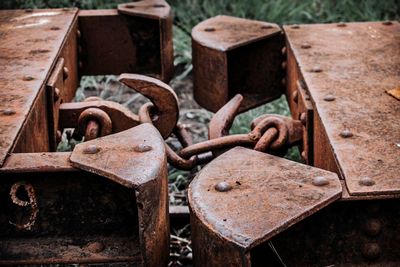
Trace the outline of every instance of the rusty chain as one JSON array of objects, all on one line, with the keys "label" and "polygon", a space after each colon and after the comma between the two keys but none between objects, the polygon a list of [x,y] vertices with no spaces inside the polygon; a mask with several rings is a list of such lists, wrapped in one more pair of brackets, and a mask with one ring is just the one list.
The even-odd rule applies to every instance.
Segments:
[{"label": "rusty chain", "polygon": [[[252,123],[252,130],[247,134],[239,134],[227,135],[204,141],[194,144],[190,135],[184,126],[178,123],[173,132],[182,146],[182,149],[177,153],[166,143],[165,145],[168,162],[173,166],[179,169],[189,170],[200,164],[207,163],[220,153],[236,146],[243,146],[251,148],[261,152],[266,152],[270,150],[278,150],[288,145],[289,137],[291,133],[289,125],[293,120],[285,120],[279,116],[270,115],[262,118],[256,118]],[[150,103],[146,103],[139,109],[139,119],[141,123],[152,123],[152,111],[154,111],[154,106]]]},{"label": "rusty chain", "polygon": [[[179,113],[177,96],[169,86],[157,80],[139,75],[122,74],[119,79],[122,83],[148,97],[151,101],[141,106],[137,115],[126,115],[120,107],[110,107],[106,109],[92,105],[81,111],[76,119],[78,124],[74,133],[74,138],[78,139],[84,136],[86,140],[90,140],[122,129],[128,125],[122,125],[119,118],[123,115],[128,118],[129,128],[142,123],[151,123],[157,128],[165,139],[172,133],[176,136],[183,149],[176,153],[166,142],[165,145],[168,162],[173,166],[179,169],[189,170],[198,165],[206,163],[227,150],[236,146],[244,146],[262,152],[272,152],[277,153],[299,142],[302,138],[302,122],[284,116],[267,114],[252,120],[250,133],[229,135],[229,130],[240,108],[243,98],[240,94],[236,95],[215,114],[209,124],[209,140],[204,141],[194,144],[191,136],[184,126],[177,123]],[[98,98],[90,96],[85,102],[95,101],[99,103],[103,101]],[[117,117],[113,116],[112,110],[119,114]]]}]

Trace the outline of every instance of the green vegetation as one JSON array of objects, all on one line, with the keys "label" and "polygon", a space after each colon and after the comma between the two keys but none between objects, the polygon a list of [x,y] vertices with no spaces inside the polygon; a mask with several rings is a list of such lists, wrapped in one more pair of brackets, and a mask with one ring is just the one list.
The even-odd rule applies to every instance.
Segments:
[{"label": "green vegetation", "polygon": [[[304,23],[319,23],[348,21],[398,20],[400,16],[400,1],[395,0],[289,0],[176,0],[169,1],[174,13],[174,36],[175,64],[181,71],[175,79],[181,79],[187,77],[192,70],[191,59],[191,48],[190,33],[193,26],[206,19],[215,15],[222,14],[283,24]],[[21,8],[72,7],[70,6],[86,9],[115,8],[118,3],[129,2],[129,0],[1,0],[0,9]],[[245,113],[237,117],[231,131],[233,133],[242,133],[248,131],[251,120],[258,115],[265,113],[271,113],[288,114],[288,107],[283,97],[271,103]],[[96,79],[83,79],[82,88],[88,83],[97,83]],[[299,157],[291,153],[290,157],[295,159]]]}]

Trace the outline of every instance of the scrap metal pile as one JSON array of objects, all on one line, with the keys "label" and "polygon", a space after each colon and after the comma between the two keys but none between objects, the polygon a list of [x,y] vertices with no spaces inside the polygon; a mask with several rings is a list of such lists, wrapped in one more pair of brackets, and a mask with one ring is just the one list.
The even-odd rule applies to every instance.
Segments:
[{"label": "scrap metal pile", "polygon": [[[195,143],[184,125],[179,124],[179,102],[174,90],[167,84],[173,74],[172,20],[170,6],[164,0],[145,0],[120,5],[114,10],[47,9],[43,10],[0,10],[0,265],[65,264],[120,266],[168,266],[170,225],[176,222],[168,207],[168,163],[179,169],[189,170],[199,165],[206,165],[191,182],[188,193],[194,266],[398,266],[400,261],[400,119],[400,23],[391,21],[381,22],[293,25],[279,26],[271,23],[224,16],[214,17],[200,23],[192,31],[194,97],[201,106],[215,113],[208,126],[208,140]],[[82,75],[119,75],[119,82],[150,99],[136,114],[120,104],[91,96],[82,102],[72,102]],[[274,114],[266,114],[253,119],[248,134],[228,134],[237,114],[277,99],[285,94],[291,111],[291,117]],[[73,138],[83,141],[70,152],[56,152],[65,129],[73,129]],[[304,164],[281,158],[293,145],[299,148]],[[163,140],[174,134],[183,147],[178,152]]]}]

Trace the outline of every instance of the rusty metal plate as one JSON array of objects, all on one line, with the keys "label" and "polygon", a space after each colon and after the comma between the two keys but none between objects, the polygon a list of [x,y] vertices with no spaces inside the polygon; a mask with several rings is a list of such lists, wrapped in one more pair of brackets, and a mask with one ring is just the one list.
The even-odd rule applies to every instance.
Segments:
[{"label": "rusty metal plate", "polygon": [[1,185],[0,192],[0,228],[0,265],[71,263],[98,263],[125,262],[126,266],[133,263],[137,266],[166,266],[168,261],[168,251],[169,233],[167,167],[163,140],[158,131],[149,124],[143,124],[125,131],[78,145],[72,153],[23,153],[10,155],[0,170]]},{"label": "rusty metal plate", "polygon": [[[210,232],[214,232],[221,238],[235,244],[246,251],[265,241],[299,221],[326,206],[340,197],[342,190],[337,174],[267,154],[240,147],[236,147],[223,154],[207,165],[192,182],[189,189],[189,201],[194,221],[198,220]],[[208,249],[206,244],[196,244],[196,248],[204,251]]]},{"label": "rusty metal plate", "polygon": [[220,51],[227,51],[268,37],[275,34],[281,33],[281,29],[276,24],[233,17],[220,15],[209,19],[200,23],[193,28],[192,33],[192,37],[195,41],[204,46]]},{"label": "rusty metal plate", "polygon": [[114,74],[118,75],[125,72],[130,73],[139,73],[156,77],[167,82],[173,77],[173,60],[172,17],[169,6],[164,0],[144,0],[119,5],[118,9],[102,10],[81,10],[79,13],[79,29],[81,34],[80,43],[82,50],[80,57],[82,67],[81,71],[83,75]]},{"label": "rusty metal plate", "polygon": [[[400,178],[399,174],[400,158],[400,103],[396,99],[385,93],[385,91],[400,87],[400,24],[396,22],[368,22],[366,23],[328,24],[289,26],[284,27],[287,37],[288,48],[292,51],[303,76],[314,105],[314,110],[321,122],[323,131],[329,141],[324,147],[332,147],[335,160],[351,195],[380,194],[392,194],[400,192]],[[319,151],[314,151],[317,158]]]},{"label": "rusty metal plate", "polygon": [[244,99],[239,112],[247,110],[277,98],[283,93],[283,87],[281,83],[284,74],[281,65],[283,58],[280,51],[283,45],[283,37],[280,27],[276,24],[227,16],[216,16],[200,23],[192,29],[192,37],[194,97],[199,104],[211,111],[215,112],[237,94],[242,94]]},{"label": "rusty metal plate", "polygon": [[139,229],[140,238],[143,242],[142,248],[144,260],[147,266],[165,266],[168,260],[169,227],[168,208],[168,193],[167,160],[165,150],[164,141],[160,134],[155,127],[148,123],[145,123],[122,132],[96,139],[77,145],[71,155],[70,159],[73,166],[108,178],[129,188],[134,188],[136,197],[138,203]]},{"label": "rusty metal plate", "polygon": [[163,0],[144,0],[140,1],[136,1],[122,4],[118,5],[118,11],[123,14],[138,16],[141,16],[147,18],[151,18],[155,19],[166,18],[171,15],[171,9],[167,2]]},{"label": "rusty metal plate", "polygon": [[154,178],[153,174],[165,164],[165,149],[163,140],[156,128],[146,123],[118,133],[79,144],[75,147],[70,159],[73,166],[91,172],[107,177],[127,187],[136,187],[141,184],[149,181]]},{"label": "rusty metal plate", "polygon": [[60,10],[62,9],[53,9],[51,10],[35,10],[31,12],[26,12],[22,10],[4,10],[0,12],[0,35],[1,39],[0,46],[0,119],[0,166],[3,164],[6,154],[10,152],[16,140],[18,135],[21,131],[32,107],[39,95],[44,90],[43,88],[45,81],[50,74],[52,67],[55,63],[60,49],[68,32],[72,26],[77,14],[77,9]]}]

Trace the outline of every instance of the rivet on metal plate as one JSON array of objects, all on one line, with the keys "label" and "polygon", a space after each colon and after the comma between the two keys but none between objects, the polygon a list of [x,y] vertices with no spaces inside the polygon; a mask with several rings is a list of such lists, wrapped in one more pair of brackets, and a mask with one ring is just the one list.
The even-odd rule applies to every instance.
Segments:
[{"label": "rivet on metal plate", "polygon": [[329,184],[329,180],[328,180],[323,176],[318,176],[313,178],[312,184],[316,186],[324,186]]},{"label": "rivet on metal plate", "polygon": [[98,253],[104,250],[105,249],[105,245],[103,243],[99,242],[94,241],[96,242],[92,242],[88,244],[87,244],[86,248],[92,253]]},{"label": "rivet on metal plate", "polygon": [[302,50],[303,49],[307,49],[311,48],[311,45],[307,43],[305,43],[301,45]]},{"label": "rivet on metal plate", "polygon": [[25,81],[30,81],[34,80],[34,77],[30,76],[24,76],[22,79]]},{"label": "rivet on metal plate", "polygon": [[269,29],[273,28],[272,25],[265,25],[261,26],[261,29]]},{"label": "rivet on metal plate", "polygon": [[335,100],[336,99],[333,95],[329,94],[327,95],[323,98],[324,101],[331,102]]},{"label": "rivet on metal plate", "polygon": [[219,182],[219,183],[215,185],[215,190],[219,191],[220,192],[226,192],[231,190],[232,188],[232,187],[229,183],[225,182]]},{"label": "rivet on metal plate", "polygon": [[301,113],[300,118],[300,120],[303,126],[304,125],[305,126],[307,122],[307,117],[306,113]]},{"label": "rivet on metal plate", "polygon": [[318,66],[313,67],[311,70],[310,68],[310,72],[317,73],[323,72],[322,71],[322,69]]},{"label": "rivet on metal plate", "polygon": [[148,145],[144,144],[140,143],[142,144],[139,144],[134,147],[134,151],[137,152],[146,152],[152,150],[152,147]]},{"label": "rivet on metal plate", "polygon": [[60,97],[61,92],[59,88],[56,87],[54,90],[54,102],[58,101]]},{"label": "rivet on metal plate", "polygon": [[99,152],[100,150],[100,148],[98,146],[94,145],[88,145],[88,146],[84,148],[83,153],[86,154],[95,154]]},{"label": "rivet on metal plate", "polygon": [[339,135],[343,138],[349,138],[353,136],[353,134],[350,130],[346,129],[342,131],[342,133],[341,131]]},{"label": "rivet on metal plate", "polygon": [[371,186],[375,185],[375,181],[372,178],[368,177],[364,177],[359,180],[359,185],[364,186]]},{"label": "rivet on metal plate", "polygon": [[14,115],[16,112],[13,110],[9,108],[7,108],[3,110],[2,113],[2,114],[7,116]]},{"label": "rivet on metal plate", "polygon": [[214,32],[215,30],[215,28],[210,28],[212,27],[208,28],[205,28],[204,31],[209,32]]},{"label": "rivet on metal plate", "polygon": [[362,251],[362,255],[368,260],[373,260],[377,259],[380,255],[381,253],[381,249],[378,243],[367,243],[363,246]]},{"label": "rivet on metal plate", "polygon": [[63,67],[63,79],[66,80],[68,78],[69,74],[69,69],[67,67]]},{"label": "rivet on metal plate", "polygon": [[296,89],[292,94],[292,98],[295,103],[299,102],[298,101],[298,92]]},{"label": "rivet on metal plate", "polygon": [[375,219],[369,219],[366,223],[365,230],[366,234],[370,236],[377,236],[381,231],[381,222],[379,220]]}]

